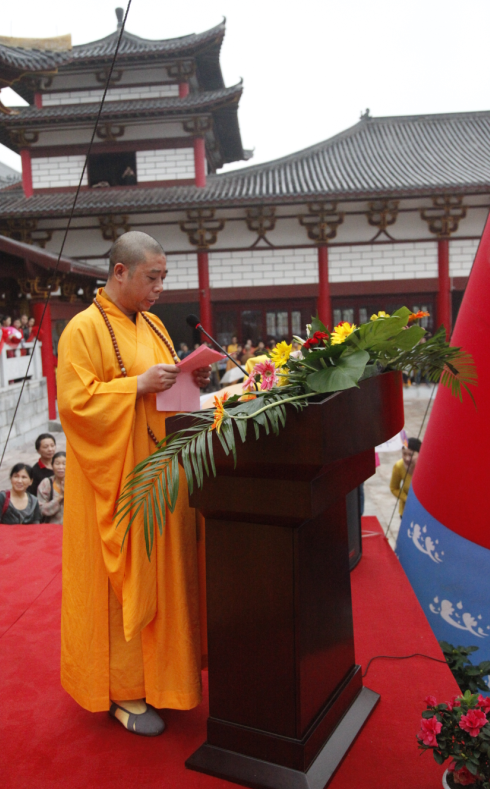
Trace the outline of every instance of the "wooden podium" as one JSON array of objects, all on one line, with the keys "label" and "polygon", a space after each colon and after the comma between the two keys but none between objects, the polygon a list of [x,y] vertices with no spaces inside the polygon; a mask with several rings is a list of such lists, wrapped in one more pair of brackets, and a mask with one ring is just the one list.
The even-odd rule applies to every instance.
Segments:
[{"label": "wooden podium", "polygon": [[[297,413],[289,406],[286,426],[278,436],[263,434],[257,443],[250,426],[245,445],[237,438],[237,469],[215,439],[216,479],[206,479],[203,490],[195,490],[189,501],[206,517],[207,606],[209,653],[209,708],[206,742],[187,760],[186,767],[259,789],[322,789],[326,785],[380,697],[362,685],[361,668],[355,664],[345,496],[375,472],[374,447],[396,434],[403,426],[402,374],[390,372],[362,381],[359,388],[338,393]],[[189,418],[170,417],[167,432],[181,428]]]}]

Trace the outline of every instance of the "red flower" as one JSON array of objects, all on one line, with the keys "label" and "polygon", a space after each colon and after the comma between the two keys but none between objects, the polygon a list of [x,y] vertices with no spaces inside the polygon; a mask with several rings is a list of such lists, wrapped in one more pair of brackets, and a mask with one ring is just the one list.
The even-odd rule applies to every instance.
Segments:
[{"label": "red flower", "polygon": [[318,345],[322,339],[329,339],[329,333],[317,331],[303,344],[303,348],[309,350],[313,347]]},{"label": "red flower", "polygon": [[452,711],[454,707],[460,707],[461,705],[459,696],[453,696],[450,701],[446,702],[449,711]]},{"label": "red flower", "polygon": [[460,770],[455,771],[454,768],[455,762],[453,760],[448,767],[448,772],[452,773],[454,778],[454,782],[463,786],[470,785],[474,784],[477,780],[477,776],[472,775],[464,765]]},{"label": "red flower", "polygon": [[424,701],[428,707],[433,707],[437,706],[437,701],[435,697],[431,695],[427,695],[429,696],[425,697]]},{"label": "red flower", "polygon": [[438,744],[436,735],[439,734],[442,728],[442,723],[438,721],[435,716],[429,719],[421,719],[421,728],[417,736],[426,746],[437,747]]},{"label": "red flower", "polygon": [[480,733],[480,729],[488,723],[486,716],[481,710],[470,709],[466,715],[462,715],[459,724],[460,728],[469,733],[472,737],[476,737]]},{"label": "red flower", "polygon": [[490,699],[489,697],[485,697],[480,694],[478,698],[478,705],[486,715],[488,712],[490,712]]}]

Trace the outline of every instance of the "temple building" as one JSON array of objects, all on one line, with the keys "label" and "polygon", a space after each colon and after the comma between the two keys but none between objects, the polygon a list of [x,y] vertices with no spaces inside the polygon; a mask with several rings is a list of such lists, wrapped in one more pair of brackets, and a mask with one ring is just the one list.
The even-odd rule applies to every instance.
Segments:
[{"label": "temple building", "polygon": [[[490,203],[490,112],[375,118],[367,111],[353,127],[315,146],[271,162],[219,173],[223,165],[251,158],[241,139],[237,114],[243,85],[225,86],[220,65],[220,50],[225,33],[225,21],[207,32],[166,40],[145,40],[125,31],[100,116],[99,110],[120,30],[98,41],[73,47],[69,37],[38,41],[0,38],[0,85],[10,85],[30,106],[0,109],[0,142],[22,155],[22,183],[0,187],[0,234],[41,247],[53,254],[59,250],[94,128],[95,135],[63,254],[93,271],[94,283],[105,280],[111,243],[127,229],[147,231],[161,242],[167,253],[169,272],[161,302],[154,308],[164,319],[175,342],[194,340],[184,318],[189,312],[200,312],[202,323],[226,343],[235,334],[242,340],[297,335],[315,312],[330,326],[341,320],[363,321],[380,308],[389,312],[402,304],[431,312],[426,327],[451,326],[459,306]],[[69,273],[60,278],[51,306],[53,320],[66,320],[85,306],[88,292]],[[21,285],[26,296],[33,284]]]}]

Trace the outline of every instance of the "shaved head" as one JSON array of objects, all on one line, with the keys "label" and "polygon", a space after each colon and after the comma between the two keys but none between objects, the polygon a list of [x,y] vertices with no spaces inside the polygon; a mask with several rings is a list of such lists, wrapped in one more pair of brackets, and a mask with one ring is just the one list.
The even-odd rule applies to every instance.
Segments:
[{"label": "shaved head", "polygon": [[148,255],[165,255],[164,251],[159,242],[149,235],[143,232],[137,231],[129,231],[118,238],[112,246],[110,254],[110,261],[108,277],[109,279],[113,276],[116,263],[122,263],[132,274],[135,268],[141,263],[145,263]]}]

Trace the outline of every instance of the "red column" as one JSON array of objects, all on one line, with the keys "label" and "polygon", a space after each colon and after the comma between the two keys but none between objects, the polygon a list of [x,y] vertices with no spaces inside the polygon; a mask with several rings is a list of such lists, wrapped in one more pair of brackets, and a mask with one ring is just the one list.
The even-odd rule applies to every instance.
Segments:
[{"label": "red column", "polygon": [[205,153],[205,141],[203,137],[196,137],[194,140],[194,151],[195,173],[195,185],[198,187],[206,187],[206,168],[205,164],[206,160]]},{"label": "red column", "polygon": [[42,103],[42,93],[36,92],[34,95],[34,103],[37,109],[38,108],[42,108],[43,104]]},{"label": "red column", "polygon": [[445,325],[447,339],[450,336],[452,327],[451,312],[451,297],[449,267],[449,239],[438,239],[438,284],[437,307],[437,326]]},{"label": "red column", "polygon": [[[211,304],[209,278],[209,259],[207,251],[198,251],[198,267],[199,289],[200,319],[203,326],[209,334],[213,335]],[[203,340],[207,339],[203,335]]]},{"label": "red column", "polygon": [[24,193],[27,198],[33,196],[32,168],[31,158],[29,149],[25,148],[20,151],[22,170],[22,181]]},{"label": "red column", "polygon": [[42,344],[41,351],[43,374],[46,378],[47,384],[48,403],[49,419],[56,419],[56,383],[52,339],[51,312],[49,303],[48,303],[41,326],[41,322],[44,306],[41,301],[36,303],[31,303],[31,310],[36,322],[36,326],[40,326],[39,337]]},{"label": "red column", "polygon": [[320,319],[330,330],[333,328],[329,282],[328,261],[328,246],[318,246],[318,267],[319,277],[318,300],[317,305],[318,315]]},{"label": "red column", "polygon": [[189,86],[188,82],[183,82],[185,83],[179,83],[179,97],[181,98],[185,98],[189,93]]}]

